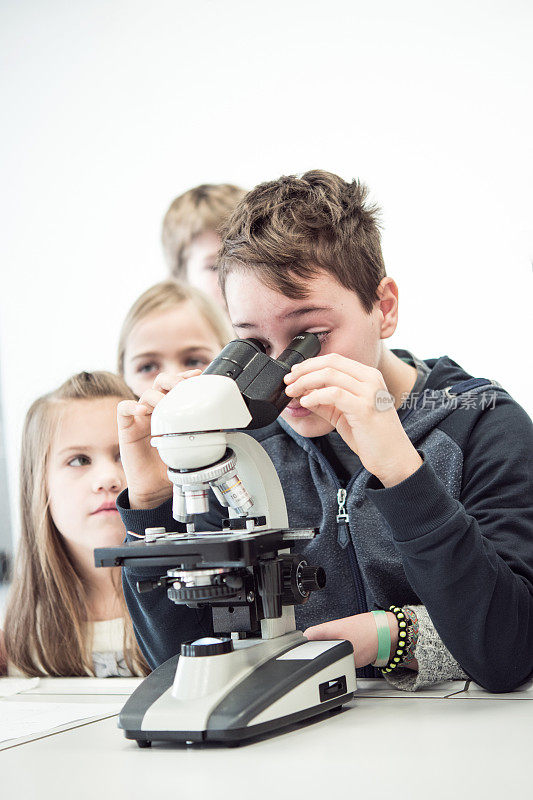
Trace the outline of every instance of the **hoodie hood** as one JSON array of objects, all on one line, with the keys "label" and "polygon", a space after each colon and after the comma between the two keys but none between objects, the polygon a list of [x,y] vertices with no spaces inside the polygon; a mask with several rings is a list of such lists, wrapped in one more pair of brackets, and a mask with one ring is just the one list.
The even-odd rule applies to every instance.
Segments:
[{"label": "hoodie hood", "polygon": [[[443,356],[438,358],[425,360],[431,371],[427,378],[424,388],[418,395],[410,395],[408,412],[402,417],[402,426],[415,447],[423,446],[426,440],[444,419],[463,405],[471,405],[476,403],[475,396],[489,389],[498,393],[507,394],[497,382],[482,378],[474,378],[448,356]],[[276,423],[313,458],[323,459],[312,439],[304,437],[297,433],[279,416]],[[368,482],[373,476],[364,468],[353,477],[348,486],[351,494],[358,503],[363,497]],[[392,350],[400,358],[412,358],[412,354],[404,350]]]},{"label": "hoodie hood", "polygon": [[[458,364],[448,356],[446,355],[437,358],[429,359],[423,359],[424,363],[428,366],[431,371],[426,381],[425,388],[432,389],[443,389],[453,384],[471,379],[474,377],[468,373]],[[411,352],[400,349],[393,349],[392,352],[400,358],[403,359],[411,357]]]}]

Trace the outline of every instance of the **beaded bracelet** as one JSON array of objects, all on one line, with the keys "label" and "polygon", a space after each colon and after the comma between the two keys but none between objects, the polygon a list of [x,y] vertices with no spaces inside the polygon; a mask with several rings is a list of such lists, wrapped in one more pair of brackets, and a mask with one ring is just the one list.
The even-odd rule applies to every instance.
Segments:
[{"label": "beaded bracelet", "polygon": [[417,614],[407,606],[403,608],[409,622],[410,619],[411,624],[408,628],[407,643],[402,662],[403,664],[407,664],[415,659],[415,652],[418,640],[419,632],[419,624]]},{"label": "beaded bracelet", "polygon": [[408,630],[411,624],[411,620],[406,615],[402,608],[394,606],[390,606],[388,610],[396,616],[398,623],[398,642],[396,650],[387,665],[387,666],[382,669],[383,674],[390,672],[401,664],[407,643],[408,634]]}]

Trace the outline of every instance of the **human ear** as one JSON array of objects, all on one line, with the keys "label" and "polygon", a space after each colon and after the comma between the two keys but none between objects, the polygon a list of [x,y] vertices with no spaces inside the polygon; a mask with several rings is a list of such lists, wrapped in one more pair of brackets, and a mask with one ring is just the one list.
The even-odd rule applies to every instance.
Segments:
[{"label": "human ear", "polygon": [[398,322],[398,288],[394,280],[386,275],[377,287],[377,294],[379,299],[377,303],[379,307],[380,315],[380,338],[383,339],[389,338],[395,332]]}]

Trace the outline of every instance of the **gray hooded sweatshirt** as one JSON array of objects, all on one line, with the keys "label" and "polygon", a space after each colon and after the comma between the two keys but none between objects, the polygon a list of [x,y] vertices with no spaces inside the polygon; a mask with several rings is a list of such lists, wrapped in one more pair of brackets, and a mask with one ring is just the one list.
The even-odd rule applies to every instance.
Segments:
[{"label": "gray hooded sweatshirt", "polygon": [[[401,688],[413,689],[442,680],[469,677],[491,691],[510,691],[533,674],[533,424],[527,414],[497,383],[473,378],[447,356],[425,361],[429,371],[425,387],[402,416],[402,426],[424,461],[421,467],[401,484],[386,488],[362,466],[343,484],[315,441],[300,436],[282,420],[251,434],[262,444],[275,465],[285,493],[290,527],[318,527],[320,534],[298,550],[310,563],[324,566],[328,585],[295,611],[299,628],[392,605],[414,608],[421,628],[415,654],[420,671],[400,670],[386,678]],[[156,576],[159,570],[126,568],[123,572],[124,590],[141,648],[153,668],[179,651],[180,643],[210,632],[210,610],[196,610],[170,603],[163,588],[140,596],[135,589],[136,581]],[[164,526],[170,531],[180,527],[172,518],[170,500],[153,510],[130,510],[126,489],[116,501],[127,530],[141,535],[146,527]],[[223,510],[215,503],[201,521],[202,529],[220,530]],[[379,673],[368,667],[357,674],[370,677]]]}]

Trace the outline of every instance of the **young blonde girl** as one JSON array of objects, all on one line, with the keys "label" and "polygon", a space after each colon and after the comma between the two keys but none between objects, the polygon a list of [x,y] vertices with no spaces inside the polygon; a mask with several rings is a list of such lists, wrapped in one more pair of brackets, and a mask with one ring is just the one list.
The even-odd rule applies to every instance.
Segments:
[{"label": "young blonde girl", "polygon": [[137,644],[122,593],[119,570],[97,569],[94,565],[94,547],[117,545],[124,539],[124,530],[114,500],[126,483],[120,459],[116,421],[116,406],[120,401],[134,396],[121,378],[108,372],[82,373],[72,377],[56,390],[36,400],[28,411],[23,430],[20,489],[21,529],[14,577],[5,618],[4,651],[0,656],[10,674],[65,676],[87,676],[144,675],[149,671]]},{"label": "young blonde girl", "polygon": [[200,290],[174,280],[167,280],[152,286],[139,297],[128,312],[120,334],[118,350],[118,370],[137,397],[152,387],[154,379],[161,372],[179,373],[191,369],[204,369],[218,353],[234,336],[230,325],[223,311]]}]

